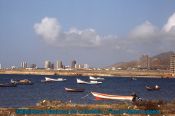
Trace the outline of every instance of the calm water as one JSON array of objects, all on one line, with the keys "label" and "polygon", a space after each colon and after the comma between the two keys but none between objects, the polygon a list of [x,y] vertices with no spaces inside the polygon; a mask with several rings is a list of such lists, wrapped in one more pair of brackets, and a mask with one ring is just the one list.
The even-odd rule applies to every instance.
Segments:
[{"label": "calm water", "polygon": [[[168,79],[144,78],[140,78],[135,81],[130,78],[118,77],[119,78],[108,77],[104,77],[105,79],[102,84],[97,85],[77,84],[76,82],[76,78],[79,78],[83,80],[89,80],[88,77],[65,76],[50,76],[48,77],[55,78],[62,77],[67,79],[68,80],[64,82],[42,83],[41,84],[41,80],[43,80],[45,76],[35,75],[0,75],[0,83],[3,83],[8,82],[12,79],[16,80],[23,79],[28,79],[30,80],[35,84],[31,85],[19,85],[16,87],[10,87],[6,88],[0,87],[0,107],[16,107],[31,106],[35,105],[38,101],[40,101],[44,99],[53,100],[61,100],[66,102],[70,100],[74,103],[81,103],[85,104],[96,103],[110,103],[119,102],[114,100],[96,101],[92,95],[88,93],[90,93],[90,91],[100,92],[112,94],[129,95],[133,92],[134,92],[139,96],[144,99],[158,100],[174,100],[175,98],[175,79]],[[79,93],[69,93],[64,90],[64,87],[75,87],[86,88],[85,92]],[[145,85],[154,85],[157,84],[162,88],[158,91],[149,91],[145,90]]]}]

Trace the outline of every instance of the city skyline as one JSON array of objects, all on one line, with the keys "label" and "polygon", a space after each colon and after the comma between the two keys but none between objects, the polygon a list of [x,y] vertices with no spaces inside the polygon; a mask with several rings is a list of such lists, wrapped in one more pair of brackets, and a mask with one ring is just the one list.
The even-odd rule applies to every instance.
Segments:
[{"label": "city skyline", "polygon": [[45,60],[55,61],[62,58],[62,62],[66,62],[66,65],[70,64],[73,59],[75,59],[81,64],[86,63],[94,67],[101,67],[123,61],[128,61],[134,59],[136,59],[143,54],[153,55],[167,51],[175,51],[175,1],[171,0],[167,1],[162,0],[158,1],[145,0],[141,1],[137,0],[132,1],[112,0],[82,1],[78,0],[72,1],[65,0],[41,1],[43,0],[35,1],[34,0],[28,1],[21,1],[23,0],[13,1],[8,0],[4,1],[0,1],[0,12],[1,16],[0,23],[0,64],[4,67],[8,67],[14,65],[19,65],[23,61],[30,62],[36,64],[40,67],[42,67]]}]

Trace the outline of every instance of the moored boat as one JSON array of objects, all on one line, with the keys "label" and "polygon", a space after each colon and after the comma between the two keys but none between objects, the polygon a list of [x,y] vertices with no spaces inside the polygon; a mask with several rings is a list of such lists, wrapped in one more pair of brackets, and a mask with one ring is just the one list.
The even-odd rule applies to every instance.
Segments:
[{"label": "moored boat", "polygon": [[1,82],[0,87],[15,87],[18,86],[14,83],[2,83]]},{"label": "moored boat", "polygon": [[89,79],[92,80],[104,80],[104,78],[98,77],[89,76]]},{"label": "moored boat", "polygon": [[11,78],[11,83],[14,83],[20,85],[32,85],[33,84],[30,80],[26,79],[15,81],[12,79]]},{"label": "moored boat", "polygon": [[84,92],[85,90],[86,89],[78,88],[66,88],[65,86],[65,91],[70,92]]},{"label": "moored boat", "polygon": [[77,83],[80,84],[101,84],[103,82],[96,81],[92,80],[94,81],[91,80],[90,82],[84,81],[80,79],[77,78]]},{"label": "moored boat", "polygon": [[52,79],[54,78],[45,77],[45,80],[41,80],[41,82],[57,82],[66,81],[66,79],[62,78]]},{"label": "moored boat", "polygon": [[127,100],[132,101],[133,100],[135,96],[129,96],[115,95],[107,94],[95,92],[91,92],[93,96],[95,96],[97,100],[103,99],[116,100]]},{"label": "moored boat", "polygon": [[160,90],[160,86],[156,85],[154,86],[145,86],[145,87],[148,91],[159,90]]}]

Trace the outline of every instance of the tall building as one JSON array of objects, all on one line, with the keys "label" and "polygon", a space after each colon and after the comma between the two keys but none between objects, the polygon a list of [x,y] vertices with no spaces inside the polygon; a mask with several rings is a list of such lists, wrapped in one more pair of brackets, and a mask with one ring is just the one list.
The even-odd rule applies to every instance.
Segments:
[{"label": "tall building", "polygon": [[150,57],[147,55],[142,55],[140,59],[139,64],[140,68],[145,69],[149,69],[150,67]]},{"label": "tall building", "polygon": [[59,69],[63,68],[63,64],[62,61],[57,61],[56,66],[57,69]]},{"label": "tall building", "polygon": [[172,56],[171,54],[170,61],[170,70],[172,74],[175,74],[175,54],[173,54]]},{"label": "tall building", "polygon": [[75,68],[76,62],[74,59],[71,63],[71,68]]},{"label": "tall building", "polygon": [[27,68],[27,62],[21,62],[21,68]]},{"label": "tall building", "polygon": [[46,69],[50,69],[51,67],[51,62],[48,60],[46,60],[44,64],[44,68]]},{"label": "tall building", "polygon": [[1,64],[0,65],[0,69],[2,69]]}]

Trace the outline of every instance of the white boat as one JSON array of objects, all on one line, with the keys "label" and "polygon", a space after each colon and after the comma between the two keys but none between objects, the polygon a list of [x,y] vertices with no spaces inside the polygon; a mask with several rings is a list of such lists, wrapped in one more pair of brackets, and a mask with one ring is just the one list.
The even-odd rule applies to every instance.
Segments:
[{"label": "white boat", "polygon": [[127,100],[132,101],[134,97],[135,96],[127,96],[115,95],[107,94],[95,92],[91,92],[93,96],[95,96],[97,100],[104,99],[117,100]]},{"label": "white boat", "polygon": [[80,84],[99,84],[103,82],[95,81],[89,81],[91,82],[84,81],[80,79],[77,78],[77,83]]},{"label": "white boat", "polygon": [[47,77],[45,77],[45,80],[40,80],[43,82],[47,82],[58,81],[56,82],[61,81],[66,81],[66,79],[60,78],[55,79]]},{"label": "white boat", "polygon": [[104,78],[98,77],[89,76],[89,79],[92,80],[104,80]]},{"label": "white boat", "polygon": [[77,78],[77,83],[80,84],[87,84],[88,82],[82,80]]}]

